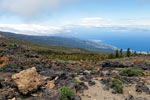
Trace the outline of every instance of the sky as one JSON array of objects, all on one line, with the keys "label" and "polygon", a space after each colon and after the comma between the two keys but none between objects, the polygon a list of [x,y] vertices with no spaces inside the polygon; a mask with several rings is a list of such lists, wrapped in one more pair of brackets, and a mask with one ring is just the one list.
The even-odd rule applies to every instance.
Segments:
[{"label": "sky", "polygon": [[0,31],[8,31],[22,34],[33,35],[45,35],[66,34],[72,34],[77,33],[72,29],[77,28],[83,28],[87,29],[96,28],[101,28],[105,27],[103,31],[108,31],[112,32],[113,31],[120,32],[137,30],[142,31],[150,31],[150,0],[0,0]]}]

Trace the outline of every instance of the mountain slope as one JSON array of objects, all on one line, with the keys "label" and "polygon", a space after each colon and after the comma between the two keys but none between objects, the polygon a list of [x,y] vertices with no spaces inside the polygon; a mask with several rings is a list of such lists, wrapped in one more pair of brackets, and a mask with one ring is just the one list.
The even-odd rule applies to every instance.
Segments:
[{"label": "mountain slope", "polygon": [[6,36],[16,38],[25,40],[33,42],[42,44],[46,44],[54,46],[62,46],[76,48],[81,48],[89,50],[99,52],[106,53],[115,52],[113,51],[117,48],[109,45],[103,44],[101,44],[94,42],[86,40],[84,40],[76,38],[61,37],[55,36],[32,36],[26,35],[16,34],[8,32],[0,32],[2,34]]}]

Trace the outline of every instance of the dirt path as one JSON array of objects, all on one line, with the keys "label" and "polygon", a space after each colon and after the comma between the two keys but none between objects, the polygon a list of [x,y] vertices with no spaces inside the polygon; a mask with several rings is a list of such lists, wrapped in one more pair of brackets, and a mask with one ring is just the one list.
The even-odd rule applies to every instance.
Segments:
[{"label": "dirt path", "polygon": [[96,85],[92,86],[88,86],[88,85],[89,84],[85,83],[88,87],[89,89],[85,91],[84,92],[84,96],[80,96],[82,97],[82,100],[123,100],[124,99],[123,95],[119,94],[112,94],[110,89],[110,91],[106,91],[102,88],[104,88],[104,84],[103,86],[98,80],[95,80]]},{"label": "dirt path", "polygon": [[[83,95],[81,95],[82,100],[126,100],[127,97],[128,99],[130,94],[131,95],[135,98],[140,98],[138,97],[144,98],[150,98],[150,95],[143,93],[137,93],[135,89],[135,84],[133,84],[127,87],[125,85],[123,91],[125,92],[122,94],[112,94],[112,90],[110,89],[109,91],[105,90],[104,89],[104,85],[100,83],[99,79],[100,80],[99,78],[98,80],[94,80],[96,84],[93,86],[89,86],[87,82],[84,83],[88,86],[89,89],[84,91]],[[150,99],[147,99],[149,100],[150,100]]]}]

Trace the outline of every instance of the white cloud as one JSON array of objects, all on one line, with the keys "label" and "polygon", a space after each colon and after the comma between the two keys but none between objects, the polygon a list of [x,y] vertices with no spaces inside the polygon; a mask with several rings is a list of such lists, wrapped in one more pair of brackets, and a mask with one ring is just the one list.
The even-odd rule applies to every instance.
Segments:
[{"label": "white cloud", "polygon": [[97,43],[102,42],[102,40],[90,40]]},{"label": "white cloud", "polygon": [[49,8],[48,9],[49,12],[54,9],[62,5],[63,4],[65,4],[71,1],[74,1],[72,0],[0,0],[0,8],[1,10],[5,10],[7,12],[18,14],[24,17],[29,17],[33,16],[40,11],[45,8]]},{"label": "white cloud", "polygon": [[91,18],[81,18],[81,22],[88,23],[90,23],[97,22],[95,23],[103,21],[103,18],[97,17],[93,17]]},{"label": "white cloud", "polygon": [[60,32],[65,32],[66,30],[66,33],[70,30],[66,29],[65,28],[60,26],[61,27],[51,26],[45,26],[37,25],[31,24],[33,25],[23,24],[19,24],[21,25],[15,24],[0,24],[0,29],[1,31],[12,32],[19,34],[34,35],[56,35],[62,33]]},{"label": "white cloud", "polygon": [[79,24],[77,24],[83,26],[88,27],[100,27],[102,22],[103,22],[103,19],[99,17],[94,17],[92,18],[81,18]]},{"label": "white cloud", "polygon": [[[69,35],[76,34],[76,31],[72,29],[77,28],[83,29],[88,28],[96,28],[100,30],[98,31],[111,32],[120,32],[137,31],[150,31],[150,19],[127,19],[115,20],[105,19],[97,17],[93,18],[82,18],[78,21],[72,22],[66,22],[68,23],[60,26],[45,26],[33,24],[0,24],[0,31],[5,31],[17,33],[21,34],[32,35]],[[78,31],[80,31],[79,29]]]},{"label": "white cloud", "polygon": [[106,19],[99,17],[95,17],[93,18],[82,18],[78,21],[67,24],[68,25],[72,25],[84,27],[88,28],[97,27],[102,28],[100,27],[112,28],[116,30],[120,28],[121,27],[125,29],[126,30],[130,28],[130,29],[135,28],[142,29],[146,29],[150,30],[150,18],[136,19],[120,19],[118,20]]}]

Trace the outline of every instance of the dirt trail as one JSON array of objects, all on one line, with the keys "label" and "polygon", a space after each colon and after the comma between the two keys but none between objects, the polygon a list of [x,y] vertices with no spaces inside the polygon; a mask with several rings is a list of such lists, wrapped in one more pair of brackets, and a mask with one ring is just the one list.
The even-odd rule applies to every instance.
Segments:
[{"label": "dirt trail", "polygon": [[84,91],[84,95],[81,95],[82,100],[124,100],[129,97],[130,93],[134,98],[140,98],[138,97],[146,98],[150,98],[150,95],[143,93],[137,93],[135,89],[135,84],[133,84],[128,87],[125,87],[124,85],[124,93],[122,94],[112,94],[112,90],[110,89],[109,91],[105,90],[104,89],[104,85],[100,83],[100,79],[98,80],[94,80],[96,84],[93,86],[89,86],[87,82],[84,83],[88,86],[89,89]]},{"label": "dirt trail", "polygon": [[89,84],[85,83],[88,87],[89,89],[84,91],[84,96],[81,96],[83,100],[123,100],[124,99],[123,95],[119,94],[112,94],[110,89],[110,91],[106,91],[102,88],[104,88],[104,84],[103,86],[98,80],[95,80],[96,85],[92,86],[88,86],[88,85]]}]

